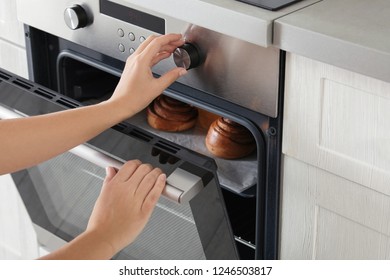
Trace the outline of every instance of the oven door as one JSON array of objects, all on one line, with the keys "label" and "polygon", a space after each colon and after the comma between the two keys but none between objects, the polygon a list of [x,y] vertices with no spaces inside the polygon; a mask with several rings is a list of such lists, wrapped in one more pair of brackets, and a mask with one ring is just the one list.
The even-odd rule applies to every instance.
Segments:
[{"label": "oven door", "polygon": [[[167,174],[167,186],[154,211],[150,220],[141,235],[130,245],[116,255],[114,259],[236,259],[238,256],[216,173],[216,166],[213,160],[166,141],[140,129],[127,124],[121,124],[116,127],[109,129],[93,139],[89,144],[85,144],[34,167],[12,174],[13,178],[37,231],[39,242],[49,251],[55,250],[65,242],[70,241],[85,229],[105,176],[104,166],[111,165],[118,167],[125,161],[131,159],[139,159],[144,162],[160,168]],[[80,106],[61,95],[4,71],[0,71],[0,118],[7,118],[24,115],[28,116],[53,112],[64,109],[62,104]]]}]

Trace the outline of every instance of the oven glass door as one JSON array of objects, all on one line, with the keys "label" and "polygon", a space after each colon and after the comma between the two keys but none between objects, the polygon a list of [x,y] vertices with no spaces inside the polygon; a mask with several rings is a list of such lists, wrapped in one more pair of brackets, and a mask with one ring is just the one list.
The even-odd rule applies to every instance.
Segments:
[{"label": "oven glass door", "polygon": [[[87,223],[105,176],[104,163],[121,162],[132,159],[139,159],[144,162],[160,168],[167,174],[168,186],[171,191],[182,187],[177,179],[178,175],[187,174],[190,182],[194,177],[196,190],[180,202],[173,201],[176,196],[175,191],[164,192],[147,226],[137,239],[113,258],[120,259],[238,259],[235,244],[217,177],[215,164],[210,159],[174,145],[136,128],[128,126],[121,131],[109,129],[92,140],[90,144],[80,146],[93,153],[92,155],[71,151],[29,169],[14,173],[13,178],[34,224],[45,232],[65,241],[69,241],[85,230]],[[26,115],[33,115],[47,113],[63,109],[62,105],[68,102],[66,98],[30,82],[7,74],[0,77],[0,108]],[[104,158],[103,165],[96,159]]]},{"label": "oven glass door", "polygon": [[[29,169],[12,175],[34,223],[49,232],[64,240],[68,241],[81,233],[86,227],[95,202],[99,194],[105,175],[105,169],[100,167],[69,152]],[[218,225],[214,224],[213,219],[219,220],[214,213],[202,213],[207,215],[202,220],[201,213],[193,213],[193,209],[200,208],[197,203],[210,209],[209,205],[204,205],[205,201],[185,203],[180,204],[162,196],[159,201],[146,227],[136,241],[127,247],[114,257],[120,259],[187,259],[230,258],[235,256],[228,252],[222,240],[227,237],[222,228],[218,230]],[[210,236],[217,241],[210,249],[202,246],[201,234]],[[40,240],[43,246],[50,246],[44,240]],[[213,197],[214,203],[218,203],[218,197]],[[204,190],[209,195],[210,191]],[[215,188],[215,185],[207,188]],[[198,231],[210,231],[201,233]],[[56,248],[47,248],[51,250]]]}]

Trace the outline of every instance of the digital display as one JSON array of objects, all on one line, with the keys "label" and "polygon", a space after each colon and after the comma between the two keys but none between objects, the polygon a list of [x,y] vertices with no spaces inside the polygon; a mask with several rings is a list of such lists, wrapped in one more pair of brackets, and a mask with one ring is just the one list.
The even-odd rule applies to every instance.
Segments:
[{"label": "digital display", "polygon": [[115,18],[132,24],[154,32],[161,34],[165,34],[165,19],[157,17],[144,12],[127,7],[117,4],[107,0],[100,0],[100,11],[101,13]]}]

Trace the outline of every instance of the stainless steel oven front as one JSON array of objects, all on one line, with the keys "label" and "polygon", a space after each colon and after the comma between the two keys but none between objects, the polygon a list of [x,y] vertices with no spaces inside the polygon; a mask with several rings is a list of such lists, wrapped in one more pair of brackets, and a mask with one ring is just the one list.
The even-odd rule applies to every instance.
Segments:
[{"label": "stainless steel oven front", "polygon": [[[33,115],[82,106],[108,99],[120,77],[126,59],[148,35],[174,32],[182,33],[188,44],[195,48],[177,50],[176,62],[171,58],[159,63],[152,71],[158,76],[178,63],[186,63],[192,67],[187,75],[167,89],[163,95],[191,105],[199,110],[199,117],[208,115],[233,121],[248,130],[256,143],[255,151],[240,159],[224,159],[214,155],[206,148],[205,141],[207,128],[199,120],[193,129],[177,133],[160,131],[149,126],[144,111],[110,129],[78,148],[33,168],[12,175],[44,245],[49,246],[59,239],[69,241],[83,230],[101,185],[105,164],[122,164],[126,160],[137,158],[163,169],[170,179],[168,186],[145,230],[134,243],[118,254],[115,258],[138,259],[276,259],[278,250],[278,220],[282,98],[283,92],[284,53],[272,47],[266,48],[218,31],[218,26],[200,25],[199,21],[172,11],[158,1],[106,0],[72,1],[18,0],[18,13],[26,28],[26,44],[28,52],[30,82],[5,71],[0,75],[1,101],[7,117],[16,112],[23,115]],[[42,14],[29,13],[33,5],[42,7]],[[186,181],[176,180],[184,176]]]}]

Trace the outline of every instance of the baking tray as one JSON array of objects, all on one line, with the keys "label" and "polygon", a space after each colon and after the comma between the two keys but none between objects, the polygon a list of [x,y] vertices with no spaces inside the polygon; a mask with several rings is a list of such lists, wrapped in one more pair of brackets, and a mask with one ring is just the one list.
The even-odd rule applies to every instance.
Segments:
[{"label": "baking tray", "polygon": [[191,129],[181,132],[167,132],[154,129],[147,122],[146,111],[142,111],[142,112],[125,121],[135,126],[139,127],[162,138],[214,159],[218,168],[217,173],[220,184],[224,187],[236,193],[241,193],[257,184],[258,168],[257,156],[255,152],[248,156],[240,159],[228,160],[213,156],[208,150],[205,144],[206,130],[198,125]]}]

